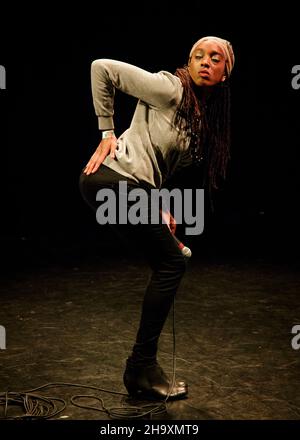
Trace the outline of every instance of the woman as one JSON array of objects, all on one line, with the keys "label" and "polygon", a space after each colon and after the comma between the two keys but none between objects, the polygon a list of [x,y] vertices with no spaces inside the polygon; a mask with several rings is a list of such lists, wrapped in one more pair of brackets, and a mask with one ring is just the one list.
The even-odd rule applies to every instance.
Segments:
[{"label": "woman", "polygon": [[[151,73],[129,64],[109,59],[94,60],[91,67],[91,75],[93,102],[102,135],[102,140],[80,175],[80,190],[87,203],[95,210],[99,205],[96,200],[96,194],[100,188],[109,188],[119,192],[119,181],[126,181],[128,189],[142,188],[150,195],[151,189],[160,188],[173,173],[182,167],[198,164],[203,168],[204,184],[208,189],[216,188],[219,175],[224,178],[229,155],[229,79],[234,63],[234,55],[230,42],[217,37],[203,37],[194,44],[189,54],[188,65],[177,69],[174,75],[166,71]],[[144,297],[140,323],[132,353],[127,360],[123,380],[129,394],[140,395],[144,398],[177,399],[187,396],[187,386],[185,382],[171,383],[157,361],[158,340],[186,267],[186,260],[174,238],[177,223],[168,210],[164,209],[159,211],[162,219],[159,223],[151,222],[151,214],[148,210],[148,223],[138,224],[118,224],[113,226],[119,235],[133,241],[143,253],[149,262],[152,272]],[[114,98],[115,88],[139,99],[130,127],[117,139],[114,133]]]}]

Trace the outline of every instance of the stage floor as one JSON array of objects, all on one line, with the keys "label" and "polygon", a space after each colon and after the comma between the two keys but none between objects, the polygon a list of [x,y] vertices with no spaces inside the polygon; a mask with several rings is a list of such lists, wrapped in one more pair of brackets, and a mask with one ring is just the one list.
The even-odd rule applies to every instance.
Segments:
[{"label": "stage floor", "polygon": [[[300,324],[300,286],[299,263],[286,264],[262,258],[198,258],[191,258],[178,292],[175,305],[176,361],[176,377],[188,381],[189,395],[187,399],[167,403],[167,411],[152,416],[153,419],[184,420],[263,419],[300,419],[300,351],[292,348],[292,327]],[[7,273],[2,283],[0,323],[6,330],[6,349],[0,350],[0,394],[8,391],[19,392],[36,388],[49,383],[68,383],[102,388],[123,393],[119,395],[73,386],[61,386],[49,387],[36,392],[42,395],[64,399],[67,403],[66,409],[54,418],[89,420],[110,418],[106,412],[76,407],[69,401],[72,396],[80,394],[94,395],[103,398],[106,407],[138,406],[146,403],[129,400],[122,379],[124,365],[135,338],[144,290],[151,271],[143,260],[122,254],[118,258],[111,255],[88,257],[83,255],[75,261],[28,268]],[[173,332],[171,313],[164,328],[159,347],[159,361],[168,374],[172,374]],[[80,403],[101,408],[99,401],[81,398]],[[17,408],[9,408],[8,414],[18,414]]]}]

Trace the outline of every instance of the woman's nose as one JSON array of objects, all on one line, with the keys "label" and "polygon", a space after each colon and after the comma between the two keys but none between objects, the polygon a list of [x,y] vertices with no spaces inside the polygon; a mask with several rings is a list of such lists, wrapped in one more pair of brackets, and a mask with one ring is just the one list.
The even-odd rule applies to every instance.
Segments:
[{"label": "woman's nose", "polygon": [[203,57],[201,61],[201,65],[203,66],[207,66],[205,67],[209,66],[209,61],[208,57]]}]

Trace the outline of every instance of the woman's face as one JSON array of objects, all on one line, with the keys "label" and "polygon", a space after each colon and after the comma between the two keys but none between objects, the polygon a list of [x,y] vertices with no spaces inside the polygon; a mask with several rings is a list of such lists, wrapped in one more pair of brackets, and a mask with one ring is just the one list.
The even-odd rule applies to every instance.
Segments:
[{"label": "woman's face", "polygon": [[219,45],[216,42],[207,40],[199,44],[193,52],[188,64],[188,69],[191,77],[196,86],[213,86],[226,79],[225,70],[225,57],[223,52]]}]

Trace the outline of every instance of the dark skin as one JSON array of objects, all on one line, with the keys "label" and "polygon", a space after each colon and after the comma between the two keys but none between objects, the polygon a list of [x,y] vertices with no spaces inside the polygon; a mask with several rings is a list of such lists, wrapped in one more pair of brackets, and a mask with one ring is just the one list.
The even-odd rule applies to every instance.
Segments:
[{"label": "dark skin", "polygon": [[226,65],[224,53],[218,44],[212,41],[202,41],[194,50],[188,63],[188,70],[193,81],[196,87],[201,87],[204,95],[210,92],[211,87],[221,82],[225,81],[226,77],[225,70]]}]

